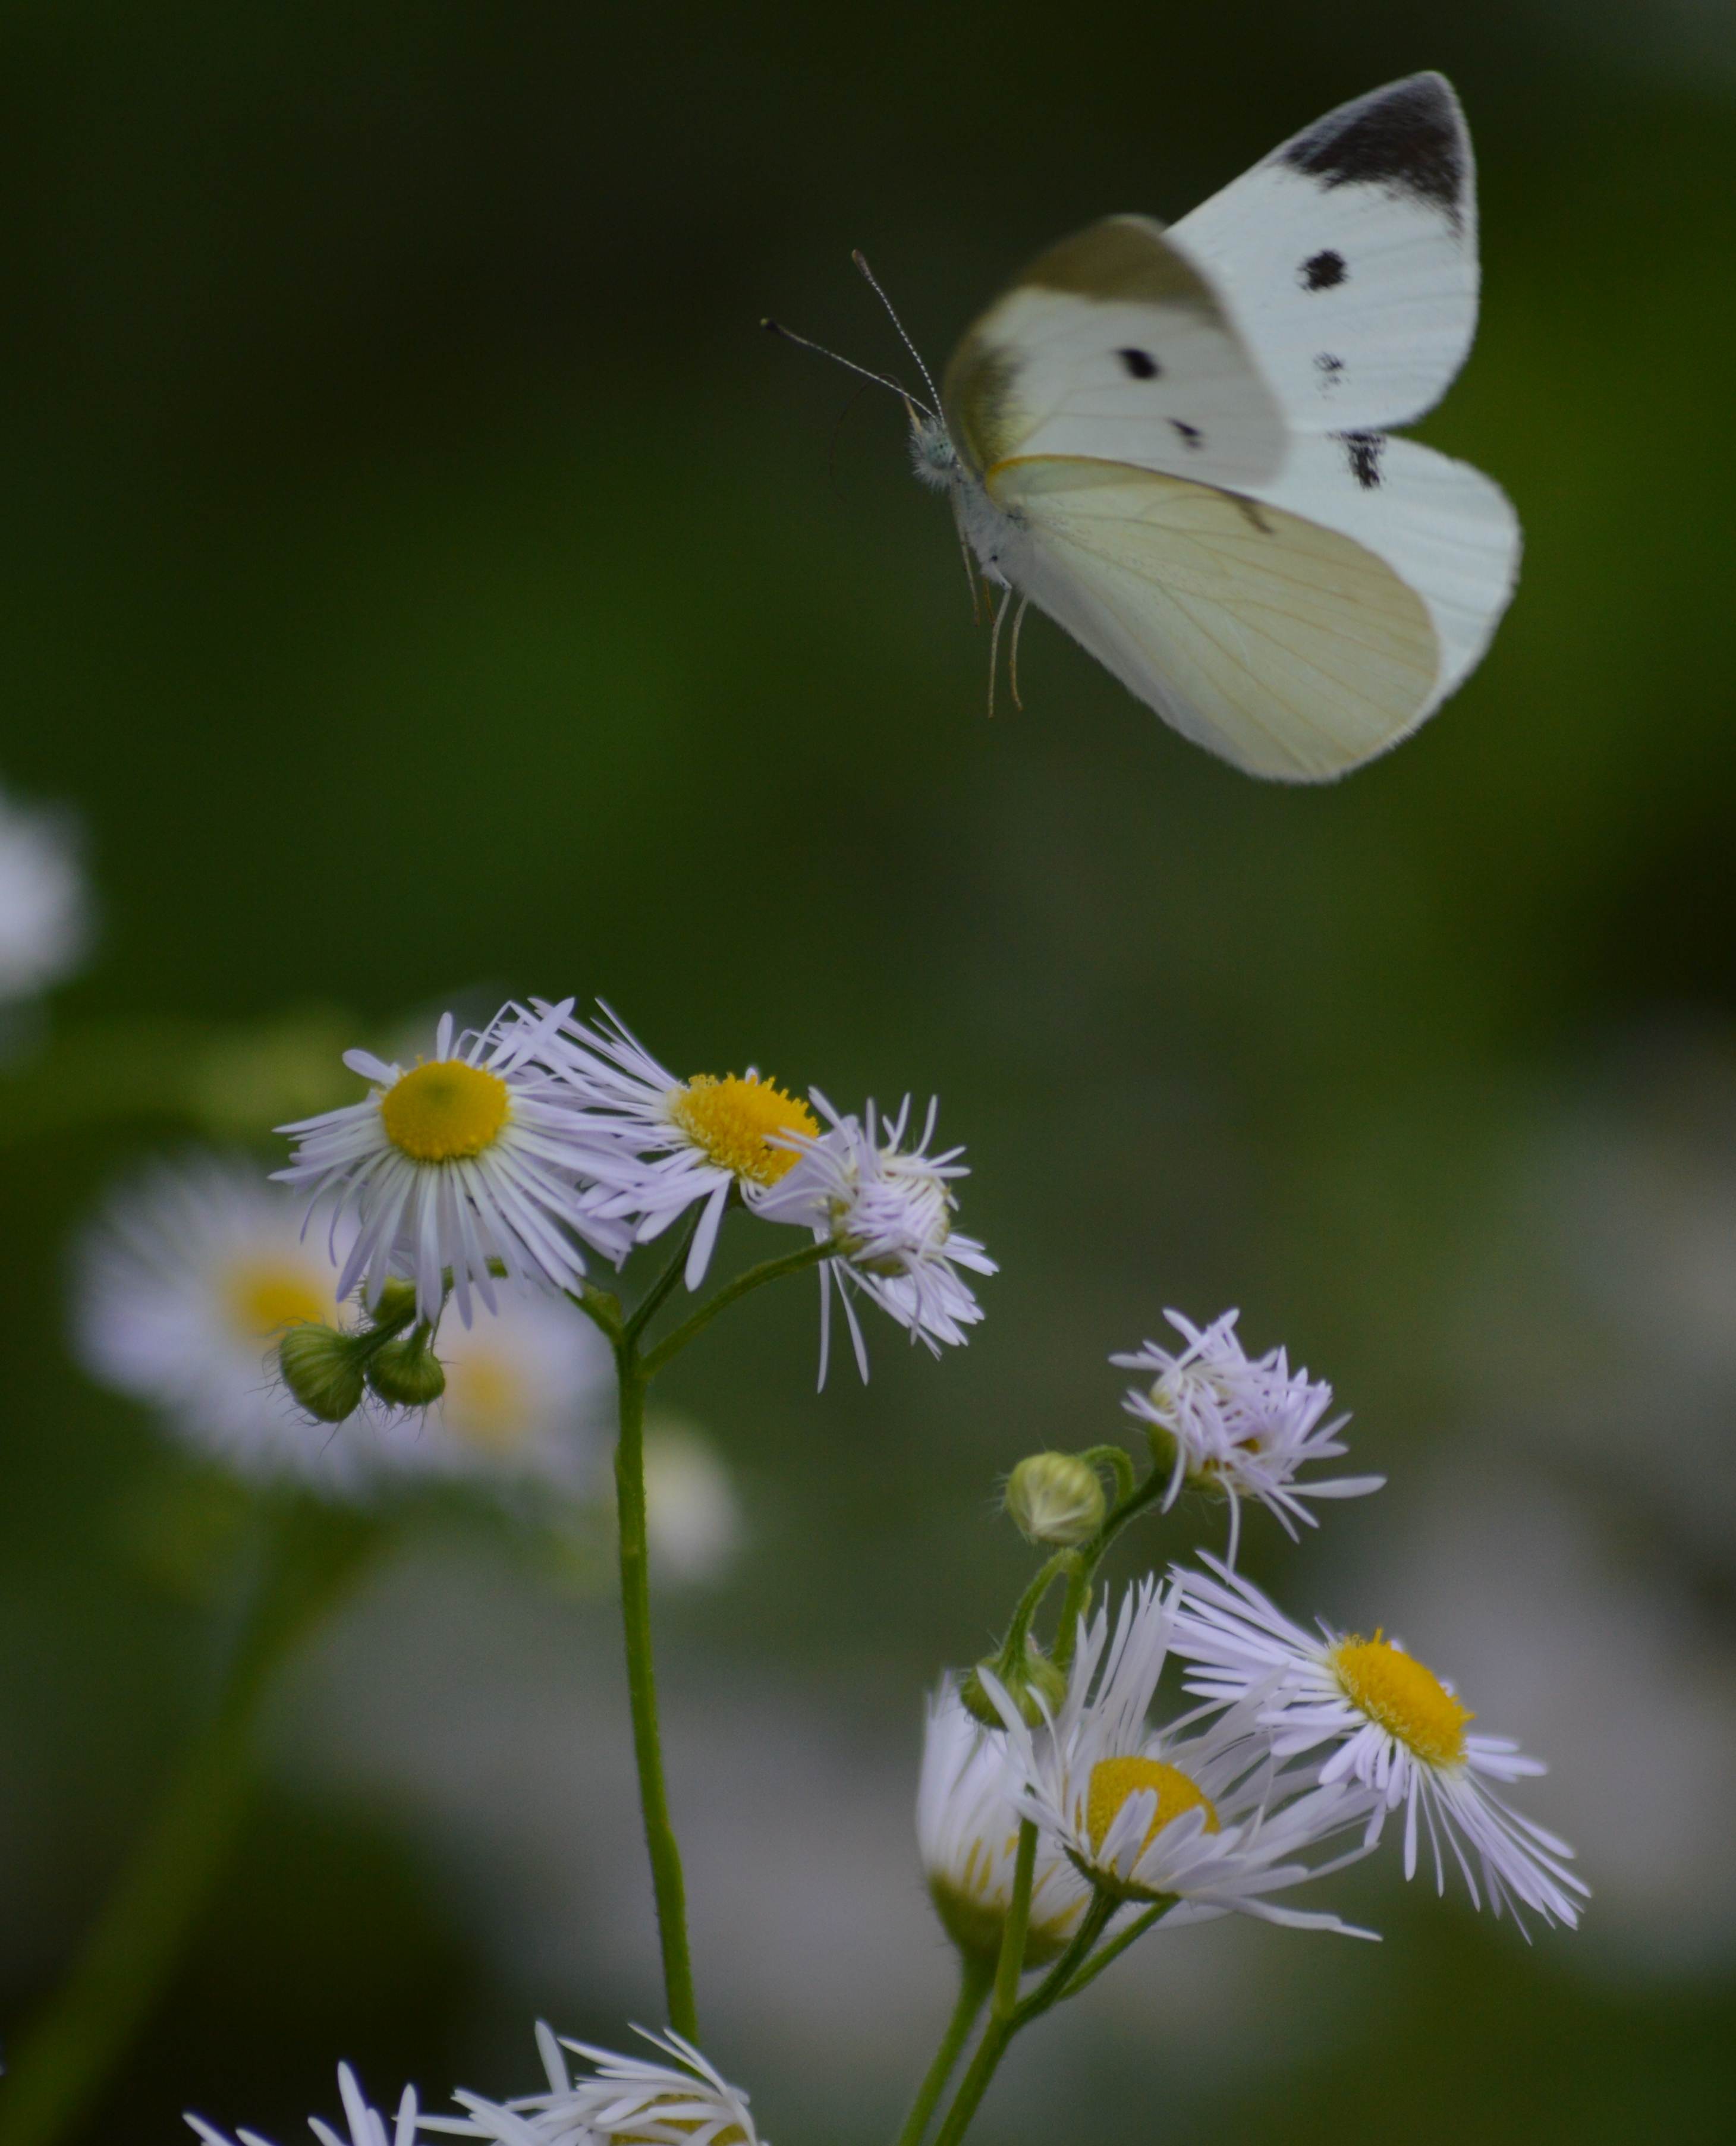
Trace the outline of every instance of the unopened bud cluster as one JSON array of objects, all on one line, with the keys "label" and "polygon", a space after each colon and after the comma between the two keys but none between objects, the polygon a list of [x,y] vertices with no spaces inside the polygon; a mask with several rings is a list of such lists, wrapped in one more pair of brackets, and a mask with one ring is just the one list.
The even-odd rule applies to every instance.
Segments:
[{"label": "unopened bud cluster", "polygon": [[313,1322],[292,1328],[279,1345],[278,1363],[286,1385],[297,1403],[317,1420],[337,1424],[355,1413],[368,1391],[389,1407],[424,1409],[440,1399],[446,1389],[446,1373],[432,1349],[433,1328],[415,1318],[415,1293],[410,1284],[388,1282],[368,1325],[349,1331]]}]

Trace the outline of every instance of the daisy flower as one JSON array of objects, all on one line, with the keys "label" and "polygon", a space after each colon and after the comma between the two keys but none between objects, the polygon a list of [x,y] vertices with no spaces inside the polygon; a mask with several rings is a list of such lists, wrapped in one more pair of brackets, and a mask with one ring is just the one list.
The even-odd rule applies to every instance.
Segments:
[{"label": "daisy flower", "polygon": [[[1009,1792],[1015,1806],[1092,1885],[1124,1901],[1177,1900],[1167,1919],[1176,1925],[1239,1912],[1288,1926],[1357,1934],[1334,1916],[1278,1906],[1269,1896],[1333,1870],[1368,1851],[1372,1795],[1281,1766],[1249,1706],[1230,1710],[1202,1732],[1191,1715],[1165,1731],[1153,1731],[1147,1717],[1170,1640],[1174,1603],[1149,1580],[1125,1597],[1111,1639],[1105,1610],[1081,1629],[1065,1698],[1053,1719],[1033,1732],[984,1672],[1007,1725]],[[1315,1849],[1354,1827],[1364,1833],[1359,1843],[1324,1864],[1304,1860]]]},{"label": "daisy flower", "polygon": [[[424,2129],[501,2142],[502,2146],[761,2146],[745,2094],[729,2084],[693,2046],[675,2033],[644,2035],[648,2044],[671,2064],[616,2054],[576,2041],[560,2041],[540,2022],[536,2034],[547,2077],[546,2092],[499,2104],[461,2089],[454,2098],[468,2113],[466,2119],[423,2119]],[[563,2053],[576,2054],[591,2069],[575,2075]]]},{"label": "daisy flower", "polygon": [[342,1296],[364,1281],[367,1302],[376,1304],[390,1272],[413,1277],[419,1317],[432,1322],[440,1315],[449,1275],[461,1324],[471,1323],[473,1290],[491,1311],[497,1306],[490,1261],[501,1261],[510,1280],[571,1290],[585,1271],[575,1232],[612,1258],[625,1254],[626,1235],[586,1215],[579,1190],[590,1155],[566,1095],[536,1056],[571,1002],[531,1016],[510,1004],[484,1029],[455,1036],[452,1016],[441,1016],[432,1058],[407,1070],[357,1050],[345,1054],[345,1064],[375,1085],[367,1100],[278,1128],[298,1140],[291,1164],[275,1176],[312,1192],[309,1214],[329,1200],[333,1227],[353,1213],[356,1231],[337,1288]]},{"label": "daisy flower", "polygon": [[[342,2103],[348,2129],[342,2134],[318,2118],[309,2118],[309,2127],[322,2146],[415,2146],[418,2135],[418,2104],[415,2089],[406,2087],[389,2131],[387,2119],[367,2103],[354,2071],[347,2064],[341,2064],[337,2074]],[[205,2146],[272,2146],[272,2143],[256,2132],[243,2128],[231,2136],[189,2111],[184,2119]]]},{"label": "daisy flower", "polygon": [[261,1180],[251,1161],[198,1155],[151,1167],[116,1190],[86,1234],[77,1258],[73,1320],[75,1346],[86,1369],[100,1382],[155,1407],[187,1443],[253,1480],[294,1477],[325,1493],[355,1490],[372,1460],[367,1440],[309,1423],[277,1378],[271,1359],[285,1331],[306,1322],[337,1325],[342,1315],[329,1260],[303,1241],[299,1201]]},{"label": "daisy flower", "polygon": [[821,1299],[821,1385],[824,1385],[829,1362],[831,1295],[835,1284],[850,1332],[860,1376],[868,1378],[866,1347],[852,1300],[853,1292],[863,1295],[938,1355],[943,1345],[962,1345],[982,1310],[958,1269],[988,1275],[998,1270],[980,1242],[954,1230],[954,1181],[969,1173],[958,1147],[930,1155],[937,1105],[931,1100],[920,1136],[907,1151],[903,1145],[911,1109],[908,1096],[892,1120],[880,1120],[871,1100],[863,1118],[841,1115],[816,1089],[811,1097],[831,1127],[824,1135],[791,1141],[796,1165],[774,1187],[751,1197],[754,1212],[767,1220],[810,1225],[816,1240],[836,1248],[820,1270]]},{"label": "daisy flower", "polygon": [[79,861],[76,829],[64,816],[19,806],[0,792],[0,1002],[15,1001],[35,994],[67,975],[82,956],[91,936],[88,896]]},{"label": "daisy flower", "polygon": [[1496,1915],[1509,1907],[1523,1930],[1522,1907],[1571,1928],[1589,1890],[1566,1866],[1571,1848],[1509,1808],[1494,1788],[1546,1770],[1509,1739],[1467,1733],[1474,1715],[1446,1683],[1393,1639],[1338,1634],[1322,1622],[1318,1638],[1295,1624],[1257,1589],[1215,1560],[1206,1559],[1214,1576],[1180,1573],[1174,1649],[1193,1664],[1187,1687],[1199,1697],[1238,1712],[1253,1705],[1280,1759],[1334,1746],[1318,1771],[1323,1784],[1354,1781],[1376,1796],[1375,1825],[1402,1804],[1404,1809],[1404,1868],[1408,1879],[1417,1869],[1419,1823],[1427,1829],[1439,1893],[1445,1890],[1444,1842],[1461,1870],[1474,1906],[1482,1904],[1474,1860]]},{"label": "daisy flower", "polygon": [[[978,1723],[962,1703],[955,1679],[948,1675],[929,1702],[916,1811],[919,1853],[930,1898],[946,1934],[962,1954],[987,1962],[997,1959],[1012,1894],[1020,1815],[1006,1795],[1006,1739]],[[1090,1891],[1064,1855],[1050,1844],[1041,1848],[1035,1869],[1025,1958],[1028,1965],[1043,1965],[1058,1957],[1079,1925]]]},{"label": "daisy flower", "polygon": [[596,1186],[586,1212],[636,1245],[654,1240],[697,1202],[704,1206],[684,1270],[686,1286],[694,1290],[703,1281],[731,1195],[746,1197],[775,1185],[796,1165],[790,1139],[819,1131],[809,1106],[751,1068],[743,1075],[697,1074],[684,1081],[656,1061],[606,1008],[596,1030],[571,1018],[571,1003],[555,1008],[532,1002],[549,1024],[541,1048],[593,1151],[586,1167]]},{"label": "daisy flower", "polygon": [[1232,1309],[1202,1330],[1173,1310],[1165,1315],[1186,1344],[1178,1355],[1149,1340],[1139,1352],[1111,1356],[1115,1366],[1156,1375],[1150,1384],[1129,1390],[1123,1407],[1150,1428],[1160,1453],[1167,1447],[1171,1470],[1161,1510],[1168,1511],[1185,1484],[1215,1489],[1226,1497],[1231,1508],[1227,1561],[1234,1565],[1238,1549],[1241,1500],[1249,1497],[1268,1507],[1294,1540],[1298,1523],[1318,1525],[1304,1499],[1359,1497],[1382,1487],[1381,1475],[1349,1476],[1300,1485],[1294,1480],[1303,1465],[1340,1456],[1348,1450],[1338,1437],[1349,1416],[1324,1420],[1332,1402],[1332,1388],[1301,1369],[1291,1371],[1283,1347],[1250,1360],[1235,1330],[1240,1314]]}]

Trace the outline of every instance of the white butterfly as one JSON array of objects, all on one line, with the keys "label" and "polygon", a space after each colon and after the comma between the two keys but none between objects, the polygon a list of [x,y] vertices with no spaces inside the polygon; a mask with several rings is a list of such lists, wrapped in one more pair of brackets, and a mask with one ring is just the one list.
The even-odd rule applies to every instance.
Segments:
[{"label": "white butterfly", "polygon": [[995,627],[1014,596],[1035,602],[1178,731],[1253,774],[1293,781],[1332,779],[1385,750],[1416,728],[1474,668],[1513,591],[1519,548],[1518,521],[1501,490],[1475,470],[1387,432],[1430,407],[1463,363],[1474,331],[1478,287],[1474,165],[1462,111],[1447,81],[1424,72],[1337,108],[1169,229],[1140,215],[1109,217],[1040,255],[968,332],[950,362],[933,410],[909,397],[916,473],[950,496],[962,540],[1003,596]]}]

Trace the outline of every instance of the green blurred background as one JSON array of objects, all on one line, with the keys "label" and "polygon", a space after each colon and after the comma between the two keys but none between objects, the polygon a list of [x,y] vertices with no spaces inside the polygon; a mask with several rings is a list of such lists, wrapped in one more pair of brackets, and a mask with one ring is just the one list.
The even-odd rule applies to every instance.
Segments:
[{"label": "green blurred background", "polygon": [[[341,1043],[389,1044],[408,1011],[514,992],[602,994],[678,1070],[760,1066],[846,1103],[933,1088],[974,1165],[965,1220],[1004,1263],[973,1345],[936,1366],[881,1325],[871,1385],[815,1395],[809,1285],[744,1310],[669,1381],[738,1471],[751,1547],[723,1588],[663,1604],[670,1741],[710,2044],[780,2144],[886,2136],[936,2032],[949,1983],[909,1838],[923,1683],[982,1649],[1025,1567],[991,1502],[993,1475],[1034,1445],[1100,1439],[1117,1420],[1110,1350],[1238,1302],[1251,1345],[1284,1340],[1355,1410],[1355,1457],[1393,1479],[1298,1555],[1258,1518],[1246,1557],[1296,1610],[1393,1627],[1555,1768],[1528,1805],[1577,1838],[1596,1898],[1582,1934],[1536,1943],[1400,1883],[1391,1856],[1341,1889],[1382,1947],[1228,1926],[1155,1939],[1020,2049],[980,2121],[983,2139],[1614,2140],[1729,2137],[1736,1983],[1736,746],[1731,459],[1715,416],[1736,329],[1736,27],[1718,0],[1045,7],[11,8],[0,33],[6,782],[82,813],[104,928],[0,1129],[7,1288],[0,1595],[0,2015],[12,2026],[62,1969],[207,1688],[210,1619],[139,1548],[182,1470],[137,1412],[83,1382],[63,1347],[64,1246],[114,1170],[190,1128],[152,1053],[315,1006]],[[933,363],[1003,276],[1044,242],[1111,209],[1176,216],[1331,104],[1424,65],[1457,82],[1481,159],[1486,300],[1476,352],[1426,437],[1499,477],[1528,531],[1519,601],[1469,688],[1391,759],[1319,794],[1261,788],[1182,744],[1044,623],[1025,638],[1025,712],[993,719],[946,515],[910,483],[897,408],[755,332],[763,312],[877,363],[897,358],[849,254],[864,247]],[[137,2056],[81,2137],[170,2141],[183,2105],[292,2138],[347,2053],[377,2089],[528,2087],[532,2016],[613,2044],[658,2005],[611,1609],[559,1593],[497,1525],[425,1530],[294,1680],[239,1860]],[[80,1080],[135,1078],[136,1111],[82,1112]]]}]

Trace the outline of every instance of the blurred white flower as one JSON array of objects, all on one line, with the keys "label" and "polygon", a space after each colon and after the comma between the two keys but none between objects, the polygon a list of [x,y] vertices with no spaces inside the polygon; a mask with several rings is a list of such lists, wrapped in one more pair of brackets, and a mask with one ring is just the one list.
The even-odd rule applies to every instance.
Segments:
[{"label": "blurred white flower", "polygon": [[1238,1715],[1252,1706],[1281,1759],[1334,1745],[1319,1770],[1323,1784],[1355,1780],[1377,1797],[1375,1824],[1402,1803],[1405,1810],[1404,1863],[1407,1879],[1417,1869],[1419,1818],[1429,1834],[1439,1892],[1446,1886],[1443,1838],[1462,1872],[1474,1904],[1482,1904],[1468,1850],[1477,1859],[1494,1914],[1509,1909],[1523,1931],[1522,1908],[1573,1927],[1589,1889],[1565,1865],[1574,1851],[1554,1835],[1511,1809],[1490,1786],[1544,1772],[1542,1762],[1524,1756],[1510,1739],[1466,1733],[1474,1715],[1445,1683],[1393,1640],[1336,1634],[1322,1623],[1319,1639],[1296,1626],[1257,1589],[1216,1560],[1207,1559],[1217,1577],[1182,1573],[1173,1635],[1175,1651],[1197,1665],[1186,1678],[1190,1692]]},{"label": "blurred white flower", "polygon": [[[670,2064],[616,2054],[580,2042],[559,2040],[540,2022],[536,2034],[547,2077],[546,2092],[499,2104],[461,2089],[454,2098],[469,2113],[466,2119],[422,2119],[426,2129],[501,2142],[501,2146],[761,2146],[745,2094],[728,2084],[696,2048],[674,2032],[644,2038]],[[562,2052],[572,2051],[592,2069],[574,2074]]]},{"label": "blurred white flower", "polygon": [[341,1312],[330,1261],[302,1239],[299,1202],[264,1182],[249,1161],[194,1155],[173,1164],[155,1164],[117,1189],[86,1234],[77,1264],[73,1320],[79,1357],[95,1379],[158,1409],[180,1437],[247,1479],[293,1477],[326,1494],[356,1491],[377,1460],[377,1428],[360,1418],[340,1429],[308,1422],[274,1374],[273,1349],[287,1329],[307,1322],[339,1323]]},{"label": "blurred white flower", "polygon": [[719,1576],[740,1548],[743,1534],[741,1515],[728,1470],[706,1435],[679,1418],[664,1415],[651,1417],[643,1442],[648,1545],[653,1571],[663,1577],[685,1585],[702,1585]]},{"label": "blurred white flower", "polygon": [[[318,2118],[309,2118],[309,2127],[322,2146],[416,2146],[418,2133],[418,2104],[415,2089],[406,2086],[390,2131],[387,2119],[367,2104],[354,2072],[346,2063],[337,2069],[340,2094],[348,2130],[342,2135]],[[245,2128],[231,2136],[189,2111],[184,2119],[205,2146],[272,2146],[262,2135]]]},{"label": "blurred white flower", "polygon": [[1324,1421],[1333,1399],[1329,1384],[1310,1380],[1304,1368],[1292,1372],[1282,1346],[1256,1359],[1248,1357],[1235,1330],[1239,1313],[1232,1309],[1201,1330],[1175,1310],[1164,1314],[1186,1344],[1179,1355],[1148,1339],[1140,1351],[1110,1356],[1115,1366],[1157,1375],[1150,1385],[1130,1389],[1123,1401],[1125,1410],[1157,1432],[1160,1460],[1167,1440],[1170,1473],[1161,1509],[1168,1511],[1185,1484],[1215,1490],[1227,1498],[1230,1510],[1227,1563],[1236,1562],[1242,1498],[1266,1505],[1294,1540],[1297,1522],[1318,1525],[1303,1500],[1364,1495],[1381,1487],[1385,1478],[1370,1475],[1298,1484],[1295,1474],[1307,1463],[1340,1457],[1347,1450],[1337,1435],[1349,1416]]},{"label": "blurred white flower", "polygon": [[404,1425],[419,1468],[491,1479],[529,1477],[573,1494],[592,1488],[600,1446],[612,1418],[616,1375],[611,1350],[591,1322],[564,1299],[535,1290],[502,1290],[495,1313],[479,1315],[469,1327],[445,1321],[432,1345],[446,1377],[445,1392],[421,1420]]},{"label": "blurred white flower", "polygon": [[[962,1953],[985,1961],[997,1959],[1012,1894],[1020,1817],[1006,1791],[1007,1750],[1005,1736],[980,1724],[963,1705],[955,1679],[945,1677],[928,1705],[916,1812],[919,1853],[930,1897],[946,1934]],[[1034,1875],[1025,1958],[1030,1965],[1041,1965],[1057,1958],[1078,1926],[1090,1890],[1053,1841],[1041,1843]]]},{"label": "blurred white flower", "polygon": [[[1372,1844],[1365,1824],[1375,1805],[1372,1794],[1280,1766],[1250,1705],[1230,1709],[1204,1732],[1155,1731],[1147,1718],[1171,1639],[1175,1598],[1149,1580],[1125,1595],[1111,1639],[1105,1609],[1081,1629],[1064,1703],[1052,1721],[1033,1731],[984,1671],[1007,1726],[1009,1790],[1017,1809],[1095,1884],[1130,1901],[1178,1897],[1166,1919],[1172,1927],[1238,1912],[1289,1926],[1360,1935],[1333,1915],[1280,1907],[1269,1896],[1343,1866]],[[1301,1859],[1353,1828],[1364,1832],[1359,1843],[1324,1864]]]},{"label": "blurred white flower", "polygon": [[0,1004],[27,998],[59,981],[77,966],[87,950],[91,934],[89,901],[74,824],[64,814],[22,806],[0,792]]},{"label": "blurred white flower", "polygon": [[799,1159],[780,1183],[750,1198],[756,1213],[770,1220],[810,1226],[816,1242],[836,1245],[837,1255],[822,1264],[820,1384],[824,1385],[829,1364],[831,1293],[834,1284],[848,1325],[860,1375],[869,1375],[866,1343],[852,1304],[852,1292],[861,1292],[938,1355],[942,1345],[963,1345],[966,1327],[981,1320],[981,1309],[958,1269],[989,1275],[997,1270],[979,1242],[954,1230],[954,1180],[969,1174],[957,1148],[930,1155],[937,1105],[931,1100],[920,1136],[908,1150],[902,1147],[911,1110],[908,1096],[890,1123],[880,1119],[871,1100],[862,1118],[841,1115],[816,1089],[811,1095],[831,1128],[822,1135],[787,1140]]},{"label": "blurred white flower", "polygon": [[750,1068],[744,1075],[697,1074],[685,1082],[654,1060],[606,1008],[597,1029],[571,1018],[571,1002],[552,1007],[531,1001],[548,1025],[538,1050],[577,1113],[576,1123],[593,1150],[586,1166],[596,1187],[586,1209],[605,1227],[621,1230],[632,1244],[652,1240],[698,1201],[705,1205],[685,1267],[686,1285],[696,1290],[705,1276],[731,1194],[746,1195],[774,1185],[795,1166],[795,1155],[783,1140],[819,1130],[808,1106]]},{"label": "blurred white flower", "polygon": [[345,1054],[345,1064],[376,1085],[367,1100],[278,1128],[298,1140],[290,1165],[273,1174],[282,1182],[312,1190],[311,1214],[329,1200],[332,1228],[353,1212],[357,1228],[337,1289],[344,1296],[362,1282],[372,1305],[394,1271],[414,1278],[420,1316],[434,1320],[444,1300],[447,1270],[461,1322],[471,1324],[472,1290],[491,1311],[498,1302],[488,1263],[501,1260],[510,1280],[569,1290],[585,1272],[576,1232],[613,1258],[625,1253],[626,1234],[586,1218],[578,1190],[589,1155],[568,1102],[536,1055],[566,1008],[551,1008],[534,1020],[508,1005],[486,1029],[456,1035],[450,1014],[439,1021],[433,1058],[407,1071],[357,1050]]}]

